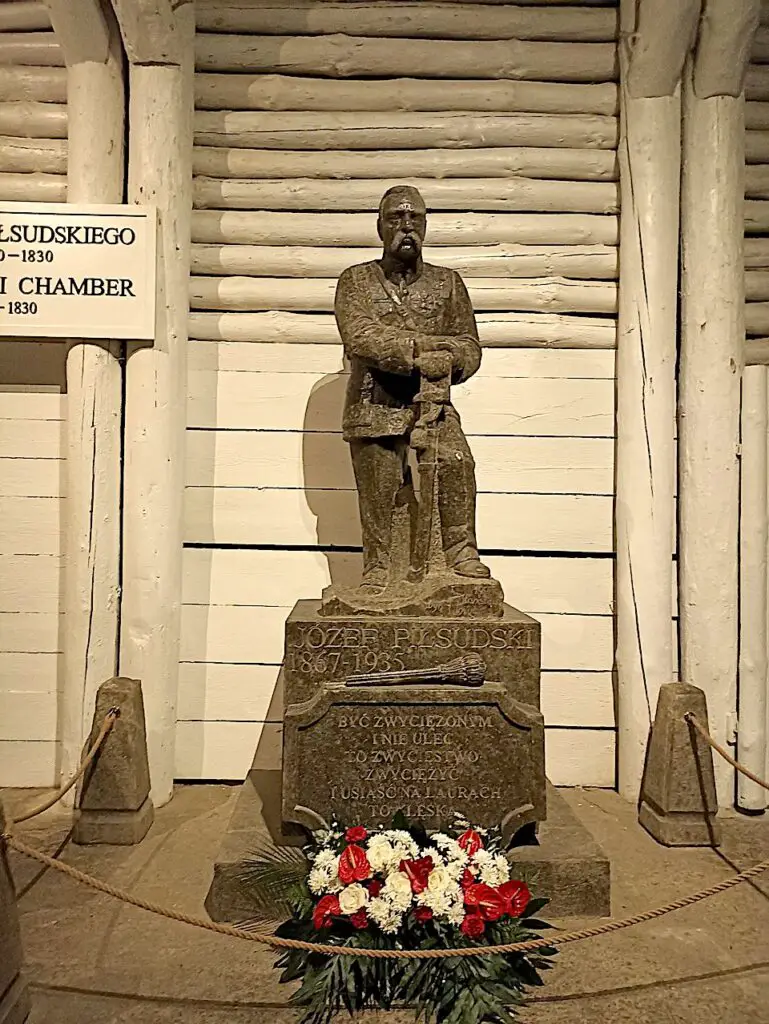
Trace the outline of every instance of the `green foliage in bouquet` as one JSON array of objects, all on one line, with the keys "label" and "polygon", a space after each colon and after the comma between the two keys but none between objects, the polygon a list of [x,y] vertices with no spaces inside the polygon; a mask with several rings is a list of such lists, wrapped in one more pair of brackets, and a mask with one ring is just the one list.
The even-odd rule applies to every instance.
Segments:
[{"label": "green foliage in bouquet", "polygon": [[[389,828],[370,832],[360,826],[346,829],[334,822],[328,831],[316,833],[305,851],[262,848],[242,878],[242,885],[253,901],[255,917],[260,923],[281,921],[274,933],[280,936],[328,945],[392,950],[445,949],[509,944],[540,937],[541,930],[551,926],[535,916],[549,902],[544,898],[532,899],[526,884],[510,878],[510,865],[499,847],[499,833],[472,828],[460,819],[452,833],[427,833],[398,814]],[[327,1024],[337,1013],[390,1008],[397,1004],[410,1004],[427,1024],[510,1024],[527,988],[543,984],[539,972],[551,967],[556,948],[546,947],[526,955],[520,953],[426,959],[378,959],[300,950],[281,952],[277,960],[282,982],[301,982],[290,1002],[303,1010],[301,1024]]]}]

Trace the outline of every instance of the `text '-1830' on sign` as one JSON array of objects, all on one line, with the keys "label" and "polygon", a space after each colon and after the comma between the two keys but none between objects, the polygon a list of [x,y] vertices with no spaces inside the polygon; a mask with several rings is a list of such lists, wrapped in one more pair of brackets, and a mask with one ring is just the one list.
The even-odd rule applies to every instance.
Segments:
[{"label": "text '-1830' on sign", "polygon": [[126,205],[82,205],[35,203],[0,203],[0,335],[54,337],[125,339],[154,339],[155,315],[156,209]]}]

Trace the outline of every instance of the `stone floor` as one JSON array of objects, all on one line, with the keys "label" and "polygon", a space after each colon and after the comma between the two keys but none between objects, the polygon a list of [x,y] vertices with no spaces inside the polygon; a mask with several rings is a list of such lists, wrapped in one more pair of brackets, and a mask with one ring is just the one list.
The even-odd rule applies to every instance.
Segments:
[{"label": "stone floor", "polygon": [[[30,1024],[261,1024],[293,1024],[297,1015],[286,1007],[286,989],[278,984],[270,954],[261,948],[152,916],[82,887],[13,854],[12,863],[19,893],[27,967],[34,1005]],[[544,986],[519,1013],[522,1024],[563,1024],[569,1022],[656,1024],[769,1024],[769,874],[689,909],[611,935],[567,946]],[[570,804],[613,861],[613,916],[636,913],[693,892],[769,856],[769,815],[751,818],[732,814],[723,819],[724,843],[721,851],[662,849],[638,827],[633,808],[612,792],[564,791]],[[229,819],[238,787],[193,786],[179,788],[172,802],[160,811],[146,840],[136,849],[67,847],[63,860],[154,901],[201,916],[221,833]],[[24,826],[25,837],[47,851],[54,851],[66,840],[68,820],[57,810]],[[11,814],[29,799],[26,793],[5,793]],[[411,1012],[379,1018],[383,1024],[406,1024]]]}]

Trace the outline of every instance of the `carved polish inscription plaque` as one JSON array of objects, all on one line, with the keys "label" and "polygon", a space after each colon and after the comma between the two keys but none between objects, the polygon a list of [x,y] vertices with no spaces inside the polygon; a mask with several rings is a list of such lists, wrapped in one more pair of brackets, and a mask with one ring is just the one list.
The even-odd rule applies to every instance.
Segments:
[{"label": "carved polish inscription plaque", "polygon": [[398,810],[432,828],[447,827],[458,812],[483,825],[505,824],[508,831],[544,817],[543,794],[538,782],[543,773],[542,716],[533,708],[512,701],[504,684],[487,683],[473,692],[461,687],[407,686],[396,690],[370,686],[353,691],[340,685],[324,685],[308,703],[287,709],[284,726],[284,819],[312,827],[336,815],[347,821],[371,826],[388,822]]}]

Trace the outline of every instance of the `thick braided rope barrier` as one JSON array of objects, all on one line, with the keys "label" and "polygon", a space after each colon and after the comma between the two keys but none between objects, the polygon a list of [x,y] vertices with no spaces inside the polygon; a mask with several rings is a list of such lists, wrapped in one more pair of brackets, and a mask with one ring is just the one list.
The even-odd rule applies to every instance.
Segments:
[{"label": "thick braided rope barrier", "polygon": [[56,791],[52,796],[30,810],[12,820],[11,824],[18,824],[29,820],[41,814],[52,807],[66,795],[80,780],[100,749],[107,736],[111,731],[120,715],[120,708],[112,707],[105,716],[100,730],[93,744],[84,757],[77,771],[62,788]]},{"label": "thick braided rope barrier", "polygon": [[205,930],[281,949],[300,949],[333,956],[346,955],[369,958],[394,959],[434,959],[454,957],[470,957],[531,952],[541,948],[561,946],[576,941],[595,937],[646,922],[694,904],[731,888],[769,869],[769,859],[697,893],[649,911],[620,920],[607,922],[590,928],[542,938],[492,946],[407,950],[373,949],[332,945],[285,938],[207,920],[179,912],[140,898],[84,873],[47,855],[23,842],[13,835],[7,833],[1,837],[9,846],[18,852],[62,873],[87,886],[143,910]]},{"label": "thick braided rope barrier", "polygon": [[755,783],[769,791],[769,782],[762,779],[744,766],[735,759],[716,741],[713,738],[708,731],[699,721],[696,715],[692,712],[688,712],[683,716],[689,726],[697,731],[716,752],[738,771]]}]

